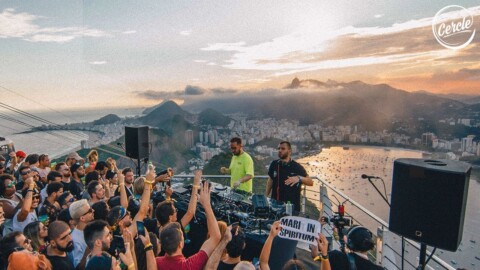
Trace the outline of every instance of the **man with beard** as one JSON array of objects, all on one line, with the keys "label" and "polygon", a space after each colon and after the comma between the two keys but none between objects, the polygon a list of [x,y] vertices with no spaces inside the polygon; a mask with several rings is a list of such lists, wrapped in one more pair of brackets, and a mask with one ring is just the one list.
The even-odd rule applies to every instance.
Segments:
[{"label": "man with beard", "polygon": [[269,177],[267,181],[265,195],[268,196],[271,192],[271,198],[280,201],[293,203],[295,211],[300,211],[300,203],[301,185],[313,186],[313,180],[308,175],[302,165],[291,158],[292,151],[291,144],[287,141],[281,141],[278,147],[278,160],[274,160],[270,165],[268,172]]},{"label": "man with beard", "polygon": [[77,163],[73,163],[70,168],[71,174],[70,189],[70,193],[77,199],[81,199],[83,190],[85,188],[81,178],[85,176],[85,170],[84,168],[81,164]]},{"label": "man with beard", "polygon": [[71,173],[70,168],[63,162],[56,164],[55,169],[58,172],[62,175],[62,183],[64,186],[64,191],[72,191],[70,190],[71,186],[71,179],[70,181]]},{"label": "man with beard", "polygon": [[61,221],[55,221],[49,224],[48,231],[48,237],[50,245],[46,248],[45,254],[47,258],[52,264],[52,269],[73,270],[75,269],[73,263],[67,255],[67,252],[71,252],[74,248],[74,244],[70,232],[70,227],[65,222]]},{"label": "man with beard", "polygon": [[254,171],[254,167],[253,160],[249,154],[243,151],[243,147],[241,138],[235,137],[230,140],[230,148],[233,155],[231,161],[229,168],[221,167],[220,172],[223,174],[231,174],[231,187],[248,192],[252,192],[253,181]]},{"label": "man with beard", "polygon": [[84,199],[74,202],[70,205],[69,210],[71,218],[75,221],[77,225],[72,231],[72,239],[74,243],[74,250],[68,254],[73,258],[73,262],[74,266],[80,268],[78,269],[83,269],[84,267],[86,255],[89,253],[86,249],[87,245],[85,241],[84,234],[84,230],[88,223],[94,219],[94,211],[85,199]]},{"label": "man with beard", "polygon": [[[91,252],[88,256],[85,269],[120,269],[114,256],[107,255],[105,252],[109,249],[112,241],[112,236],[108,227],[108,223],[102,220],[96,220],[89,223],[85,228],[85,240]],[[125,244],[125,253],[119,253],[120,259],[128,269],[136,269],[132,253],[128,241]]]},{"label": "man with beard", "polygon": [[60,196],[63,192],[63,186],[62,184],[57,182],[53,182],[48,185],[47,190],[47,194],[48,196],[44,202],[40,209],[39,214],[40,217],[44,216],[48,217],[48,221],[52,222],[56,220],[59,212],[60,212],[61,208],[60,204],[59,204],[58,200]]},{"label": "man with beard", "polygon": [[[125,185],[124,187],[126,191],[127,197],[128,199],[130,196],[134,196],[133,188],[134,174],[132,169],[128,167],[122,170],[122,175],[123,173],[125,181]],[[115,192],[114,196],[120,196],[120,190],[121,186],[119,186],[117,190]]]},{"label": "man with beard", "polygon": [[26,225],[30,223],[38,220],[38,218],[35,210],[38,206],[40,199],[40,195],[37,189],[35,189],[35,183],[31,177],[26,180],[25,184],[29,187],[22,191],[23,200],[21,209],[17,211],[13,218],[13,230],[22,232]]},{"label": "man with beard", "polygon": [[87,191],[90,196],[89,204],[91,205],[95,203],[103,200],[108,201],[109,195],[108,197],[107,191],[102,184],[98,181],[94,180],[89,183],[87,187]]},{"label": "man with beard", "polygon": [[47,183],[47,176],[50,171],[51,171],[50,164],[50,160],[48,155],[47,154],[43,154],[39,156],[39,165],[37,169],[40,179],[43,183]]},{"label": "man with beard", "polygon": [[129,228],[132,224],[132,219],[130,213],[122,206],[114,206],[108,213],[106,218],[109,225],[112,230],[113,235],[121,235],[124,229]]}]

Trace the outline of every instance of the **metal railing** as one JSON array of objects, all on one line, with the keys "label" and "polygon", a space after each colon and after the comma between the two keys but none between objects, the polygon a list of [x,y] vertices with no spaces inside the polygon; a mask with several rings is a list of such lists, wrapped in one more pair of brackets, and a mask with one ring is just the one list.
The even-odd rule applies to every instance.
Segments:
[{"label": "metal railing", "polygon": [[[374,233],[376,240],[376,248],[373,253],[369,253],[369,257],[389,269],[416,269],[418,264],[418,255],[420,252],[420,245],[412,240],[404,239],[388,230],[388,223],[329,183],[315,176],[311,177],[317,182],[311,187],[304,186],[302,191],[301,208],[300,214],[313,219],[318,219],[321,214],[325,212],[332,214],[336,211],[332,208],[338,207],[338,203],[328,197],[328,191],[333,192],[348,202],[355,209],[350,211],[345,211],[346,214],[352,217],[352,222],[368,228]],[[456,269],[434,254],[425,269],[441,269],[454,270]],[[230,175],[203,175],[202,177],[206,179],[214,179],[214,181],[223,185],[230,186]],[[254,176],[254,181],[262,180],[266,181],[264,185],[253,184],[253,194],[264,194],[266,183],[268,176],[264,175]],[[193,175],[177,175],[173,178],[189,179],[193,179]],[[322,196],[326,196],[328,201],[334,204],[329,205],[322,202]],[[405,252],[402,261],[401,246],[403,242]],[[431,253],[427,250],[427,257]],[[320,191],[324,188],[324,192]],[[331,235],[333,240],[335,238]]]}]

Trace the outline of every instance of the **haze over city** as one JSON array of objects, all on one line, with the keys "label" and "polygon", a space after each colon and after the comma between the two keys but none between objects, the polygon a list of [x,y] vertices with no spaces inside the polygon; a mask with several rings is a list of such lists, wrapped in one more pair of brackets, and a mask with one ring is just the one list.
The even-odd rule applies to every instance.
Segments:
[{"label": "haze over city", "polygon": [[[432,17],[451,1],[420,2],[416,1],[343,1],[332,3],[311,0],[298,3],[287,1],[201,1],[177,1],[169,3],[156,1],[126,2],[100,1],[74,1],[70,2],[46,1],[1,1],[0,6],[0,31],[2,58],[0,65],[0,91],[3,102],[22,109],[43,110],[45,105],[57,109],[148,106],[156,104],[164,98],[175,98],[180,104],[185,99],[206,95],[224,94],[233,89],[238,93],[285,87],[294,77],[324,81],[330,79],[342,82],[357,80],[372,84],[385,83],[397,88],[412,91],[422,90],[442,94],[451,93],[478,96],[480,83],[480,60],[478,36],[464,49],[452,50],[440,46],[432,33]],[[474,26],[480,30],[480,6],[474,6],[471,1],[456,1],[474,15]]]}]

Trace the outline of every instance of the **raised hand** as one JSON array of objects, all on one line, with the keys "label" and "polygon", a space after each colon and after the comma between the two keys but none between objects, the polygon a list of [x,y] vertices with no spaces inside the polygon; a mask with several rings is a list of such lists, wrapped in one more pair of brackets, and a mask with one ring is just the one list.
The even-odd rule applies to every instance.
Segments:
[{"label": "raised hand", "polygon": [[272,225],[270,232],[270,236],[275,237],[279,234],[281,230],[281,226],[280,221],[275,221]]},{"label": "raised hand", "polygon": [[208,207],[211,207],[210,200],[210,194],[211,192],[209,188],[209,183],[206,181],[205,181],[200,191],[199,200],[199,201],[205,209],[208,205]]}]

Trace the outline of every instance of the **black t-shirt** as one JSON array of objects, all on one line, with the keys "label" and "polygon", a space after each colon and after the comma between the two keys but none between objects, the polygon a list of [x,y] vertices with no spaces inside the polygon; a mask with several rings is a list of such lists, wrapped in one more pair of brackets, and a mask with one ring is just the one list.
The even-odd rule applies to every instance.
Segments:
[{"label": "black t-shirt", "polygon": [[[126,190],[127,198],[129,198],[129,197],[134,195],[133,190],[133,184],[130,189],[126,186],[124,186],[125,190]],[[114,196],[120,196],[120,187],[121,189],[120,185],[115,191]]]},{"label": "black t-shirt", "polygon": [[68,256],[63,257],[57,256],[52,256],[46,255],[47,259],[51,262],[52,266],[52,269],[57,270],[55,269],[64,270],[75,270],[73,263],[69,258]]},{"label": "black t-shirt", "polygon": [[[328,253],[330,265],[332,270],[350,270],[348,258],[346,254],[338,250],[333,250]],[[355,260],[355,264],[358,270],[383,270],[384,268],[375,264],[372,262],[361,257],[354,253],[351,253]]]},{"label": "black t-shirt", "polygon": [[234,268],[237,264],[238,263],[233,264],[229,264],[225,263],[222,261],[220,261],[218,266],[217,270],[233,270]]},{"label": "black t-shirt", "polygon": [[307,175],[306,170],[300,164],[293,160],[289,162],[285,163],[279,159],[272,162],[270,165],[268,173],[273,182],[272,187],[272,198],[279,201],[285,202],[285,203],[289,201],[294,204],[294,208],[296,211],[300,211],[300,201],[301,185],[295,185],[293,186],[285,185],[285,180],[289,177],[293,176],[297,176],[306,177]]}]

